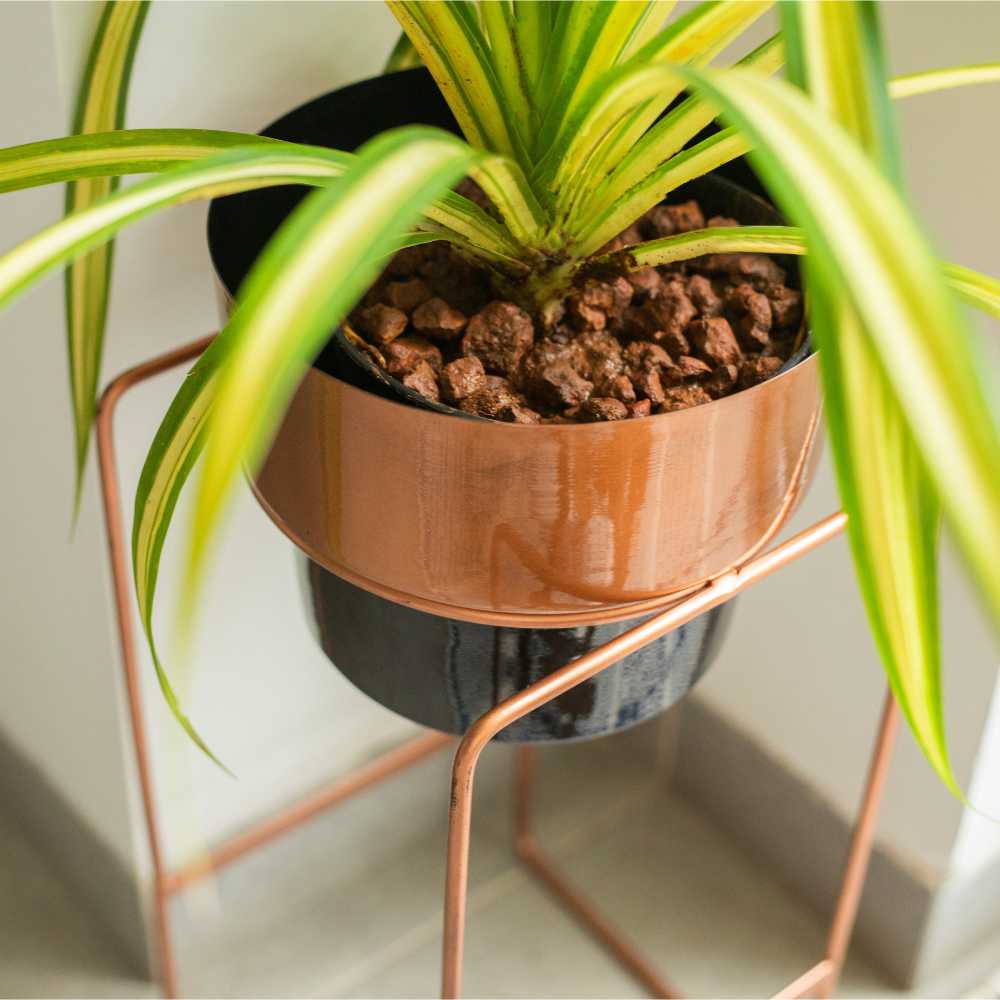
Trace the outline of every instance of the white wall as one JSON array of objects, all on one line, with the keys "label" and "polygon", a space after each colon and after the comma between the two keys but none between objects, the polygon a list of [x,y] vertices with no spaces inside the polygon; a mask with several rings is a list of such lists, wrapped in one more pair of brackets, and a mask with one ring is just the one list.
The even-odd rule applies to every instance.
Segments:
[{"label": "white wall", "polygon": [[[8,444],[11,486],[0,492],[0,551],[6,587],[0,610],[5,664],[0,674],[0,727],[25,748],[123,858],[134,857],[125,794],[117,695],[117,666],[109,628],[94,478],[90,479],[76,543],[64,544],[70,489],[70,444],[58,283],[53,279],[0,319],[11,353],[0,371],[0,402],[7,425],[24,428]],[[241,777],[236,783],[218,773],[176,734],[145,669],[158,775],[171,802],[168,847],[174,859],[190,850],[199,836],[216,836],[394,739],[407,729],[348,689],[315,648],[304,627],[289,548],[246,497],[238,506],[211,590],[193,670],[190,712],[210,743]],[[704,683],[705,696],[787,757],[846,811],[853,807],[883,687],[842,542],[837,542],[744,597],[725,656]],[[131,126],[188,126],[256,130],[286,109],[338,84],[376,72],[396,33],[381,4],[154,3],[137,60],[128,118]],[[204,243],[204,206],[194,204],[142,223],[119,240],[106,374],[202,334],[217,323],[210,271]],[[998,92],[985,89],[910,101],[902,110],[911,187],[944,251],[956,260],[999,273],[1000,259],[985,225],[998,142],[986,126]],[[95,13],[92,3],[1,7],[4,92],[26,94],[24,102],[0,101],[0,143],[26,141],[60,132]],[[994,681],[995,652],[950,563],[945,569],[949,720],[958,772],[969,776]],[[996,57],[1000,4],[887,4],[892,52],[896,70]],[[883,826],[890,843],[927,865],[947,866],[961,812],[941,789],[906,738],[896,762]],[[166,376],[138,390],[122,407],[119,443],[126,491],[135,480],[144,451],[178,377]],[[42,191],[0,199],[3,239],[8,245],[59,211],[59,193]],[[832,482],[824,470],[795,526],[836,507]],[[169,596],[176,578],[168,564],[162,590]]]},{"label": "white wall", "polygon": [[[0,491],[0,650],[0,724],[3,734],[34,760],[105,840],[126,856],[130,853],[128,806],[124,792],[127,770],[121,737],[115,653],[108,614],[109,600],[93,483],[84,501],[75,540],[69,543],[72,502],[72,450],[59,282],[53,281],[0,316],[0,338],[5,356],[0,369],[0,423],[3,427],[3,487]],[[0,10],[0,138],[4,146],[63,133],[67,116],[58,85],[50,10],[47,4],[10,4]],[[62,213],[62,192],[45,187],[0,199],[0,232],[5,250]]]},{"label": "white wall", "polygon": [[[744,595],[723,655],[700,689],[711,704],[746,726],[760,741],[813,781],[847,815],[855,808],[884,689],[880,668],[856,590],[846,540],[837,540]],[[1000,140],[985,123],[994,120],[1000,88],[991,86],[912,99],[900,105],[901,131],[911,195],[943,256],[993,274],[1000,273],[995,224],[1000,207],[994,180]],[[948,734],[958,774],[967,788],[996,678],[997,647],[953,559],[946,552],[941,579]],[[1000,27],[1000,3],[885,3],[882,8],[893,72],[901,73],[939,66],[995,60]],[[880,830],[885,839],[916,862],[941,873],[949,867],[962,811],[933,775],[906,732],[896,753]],[[799,530],[837,507],[836,489],[828,461],[789,530]],[[988,849],[989,827],[978,826],[976,863],[985,863],[998,846],[995,828]],[[1000,759],[988,774],[994,787],[1000,782]],[[981,328],[995,338],[999,325],[982,321]]]}]

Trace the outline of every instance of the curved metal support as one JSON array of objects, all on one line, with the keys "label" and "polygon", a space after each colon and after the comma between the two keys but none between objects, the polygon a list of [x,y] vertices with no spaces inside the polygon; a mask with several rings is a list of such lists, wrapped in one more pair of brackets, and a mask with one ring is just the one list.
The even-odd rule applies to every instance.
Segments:
[{"label": "curved metal support", "polygon": [[95,421],[104,517],[112,576],[121,655],[124,668],[128,705],[148,843],[154,875],[154,915],[159,973],[164,994],[168,997],[176,996],[177,986],[167,909],[169,893],[159,834],[159,828],[152,783],[136,658],[127,554],[124,538],[113,431],[115,408],[122,395],[133,385],[200,355],[212,338],[208,337],[127,370],[112,381],[105,390],[98,403]]},{"label": "curved metal support", "polygon": [[474,774],[482,750],[497,733],[535,709],[579,685],[639,649],[725,601],[771,573],[836,536],[846,525],[846,514],[835,513],[736,570],[723,575],[697,593],[636,626],[601,647],[592,650],[494,707],[472,725],[459,744],[453,764],[447,850],[442,969],[442,996],[447,1000],[459,997],[461,986]]},{"label": "curved metal support", "polygon": [[824,959],[832,966],[818,994],[824,1000],[834,994],[854,927],[865,881],[874,837],[878,809],[887,779],[892,753],[899,727],[900,711],[890,689],[886,695],[872,757],[845,867],[841,891],[832,920]]}]

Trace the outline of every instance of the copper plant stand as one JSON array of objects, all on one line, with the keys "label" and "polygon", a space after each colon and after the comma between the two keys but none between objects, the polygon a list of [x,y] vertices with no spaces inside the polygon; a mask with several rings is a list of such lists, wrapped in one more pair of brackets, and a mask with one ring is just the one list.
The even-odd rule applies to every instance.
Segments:
[{"label": "copper plant stand", "polygon": [[[96,428],[102,495],[121,651],[138,775],[153,871],[153,913],[159,977],[165,997],[178,996],[168,909],[170,899],[189,885],[367,789],[395,775],[454,742],[454,737],[435,732],[425,733],[349,772],[328,788],[316,792],[213,848],[204,859],[172,872],[163,860],[137,664],[131,589],[113,437],[115,406],[128,389],[197,357],[210,341],[210,336],[132,367],[114,379],[103,393],[97,411]],[[457,998],[460,994],[468,883],[469,851],[475,769],[482,750],[502,729],[632,653],[714,607],[841,533],[847,516],[837,512],[679,601],[665,596],[663,610],[603,646],[591,651],[494,707],[474,723],[459,742],[452,770],[444,909],[442,997]],[[842,968],[857,913],[873,843],[876,819],[899,721],[898,707],[888,692],[823,958],[774,996],[780,998],[832,995]],[[515,833],[516,853],[525,865],[655,998],[677,997],[677,992],[599,911],[568,884],[542,853],[530,828],[530,805],[534,768],[534,749],[523,745],[518,751]]]}]

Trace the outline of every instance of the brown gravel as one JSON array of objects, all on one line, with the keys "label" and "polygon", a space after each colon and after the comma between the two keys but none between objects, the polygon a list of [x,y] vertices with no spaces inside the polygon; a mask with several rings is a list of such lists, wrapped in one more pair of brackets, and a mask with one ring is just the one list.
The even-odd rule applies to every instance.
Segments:
[{"label": "brown gravel", "polygon": [[[566,297],[557,321],[544,325],[514,303],[495,298],[482,272],[452,254],[444,242],[409,248],[397,254],[350,318],[353,326],[383,354],[387,371],[430,400],[445,402],[470,414],[513,423],[570,423],[633,419],[700,405],[755,385],[777,374],[790,354],[803,317],[801,292],[785,284],[786,273],[772,258],[757,254],[718,254],[660,268],[649,267],[606,280],[590,278]],[[735,219],[705,216],[696,201],[659,206],[607,245],[609,250],[702,227],[739,225]]]}]

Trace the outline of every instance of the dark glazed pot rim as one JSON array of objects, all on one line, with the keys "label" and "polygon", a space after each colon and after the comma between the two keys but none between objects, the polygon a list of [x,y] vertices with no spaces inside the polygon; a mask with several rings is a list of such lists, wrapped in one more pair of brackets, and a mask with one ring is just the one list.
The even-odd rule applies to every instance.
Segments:
[{"label": "dark glazed pot rim", "polygon": [[[319,96],[286,113],[261,130],[262,135],[319,145],[334,145],[323,141],[324,123],[331,121],[330,107],[333,103],[356,111],[349,125],[359,129],[354,149],[373,133],[370,116],[357,117],[356,110],[371,106],[371,101],[390,96],[415,112],[407,121],[438,126],[458,134],[457,126],[429,73],[423,67],[364,79]],[[355,346],[338,327],[312,366],[325,377],[345,381],[364,391],[373,392],[402,407],[415,407],[441,415],[479,421],[487,419],[426,398],[378,366],[367,353]],[[290,209],[309,189],[285,186],[212,199],[208,215],[207,232],[210,257],[219,282],[230,301],[235,298],[237,289],[250,266],[243,246],[235,253],[227,230],[241,213],[252,213],[257,203],[268,205],[284,191]],[[772,225],[784,222],[776,208],[765,199],[759,181],[741,159],[671,192],[671,198],[683,197],[685,192],[708,183],[720,190],[736,192],[759,205],[761,213],[772,216]],[[732,394],[736,396],[755,391],[781,378],[814,353],[808,331],[800,347],[767,382]],[[533,425],[508,425],[531,433],[541,426],[564,433],[580,433],[583,428],[595,428],[601,424]],[[786,255],[778,255],[783,265],[797,275],[797,260]],[[694,145],[716,129],[711,125],[687,144]],[[672,418],[676,413],[653,414],[643,420]],[[700,406],[716,406],[731,397],[722,397]],[[342,116],[337,116],[337,131],[344,131]],[[347,371],[343,359],[349,359],[355,371]],[[286,193],[300,191],[292,200]]]}]

